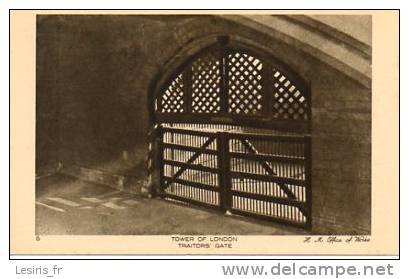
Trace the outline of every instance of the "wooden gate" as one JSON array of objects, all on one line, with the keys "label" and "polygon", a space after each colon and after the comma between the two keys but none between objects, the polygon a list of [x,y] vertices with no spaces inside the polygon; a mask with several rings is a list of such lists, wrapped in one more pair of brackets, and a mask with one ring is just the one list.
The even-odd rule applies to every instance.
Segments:
[{"label": "wooden gate", "polygon": [[176,200],[191,204],[201,205],[237,214],[288,223],[307,228],[311,228],[311,185],[310,176],[311,162],[310,141],[311,99],[309,83],[287,65],[271,54],[259,49],[249,48],[246,43],[235,41],[227,36],[220,36],[214,43],[195,53],[190,53],[190,57],[182,62],[179,58],[184,56],[176,56],[168,71],[161,72],[152,89],[150,101],[151,125],[159,128],[151,139],[148,168],[154,190],[166,199]]},{"label": "wooden gate", "polygon": [[310,136],[260,134],[234,130],[221,129],[227,127],[220,124],[217,130],[203,130],[169,127],[159,127],[159,133],[160,197],[212,208],[235,214],[279,222],[311,229],[311,171]]}]

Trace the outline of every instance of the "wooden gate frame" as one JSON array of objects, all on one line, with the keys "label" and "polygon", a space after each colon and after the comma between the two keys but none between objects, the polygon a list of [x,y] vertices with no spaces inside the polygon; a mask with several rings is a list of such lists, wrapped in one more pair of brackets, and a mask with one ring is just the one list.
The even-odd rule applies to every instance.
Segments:
[{"label": "wooden gate frame", "polygon": [[[301,227],[310,230],[312,227],[312,195],[311,172],[311,136],[276,136],[260,134],[232,133],[224,131],[208,132],[176,128],[157,126],[157,133],[158,146],[157,166],[159,169],[159,182],[157,186],[157,196],[163,198],[168,198],[196,205],[218,210],[224,213],[228,211],[234,214]],[[291,182],[298,185],[304,185],[306,192],[306,201],[302,201],[296,200],[294,194],[289,195],[288,191],[292,192],[287,188],[285,192],[288,196],[288,198],[277,197],[232,190],[232,177],[240,174],[231,170],[229,161],[233,158],[257,158],[257,161],[268,165],[261,157],[278,160],[276,162],[303,162],[305,171],[305,180],[300,180],[280,177],[270,172],[269,176],[246,173],[247,177],[251,176],[255,179],[266,179],[279,185],[280,189],[286,189],[286,183]],[[194,169],[208,171],[210,168],[191,164],[203,153],[208,153],[216,155],[218,160],[217,169],[210,171],[218,174],[218,187],[209,186],[195,182],[191,182],[187,184],[185,180],[180,182],[190,187],[213,191],[219,193],[220,203],[218,206],[179,196],[170,194],[164,191],[173,181],[177,182],[177,177],[183,173],[186,169]],[[270,139],[283,140],[286,142],[299,142],[304,144],[304,158],[286,158],[274,155],[264,155],[253,153],[238,153],[229,151],[229,139],[236,139],[249,140],[249,138],[258,139]],[[275,217],[234,209],[232,205],[232,200],[233,196],[241,197],[291,206],[298,208],[306,218],[306,222],[302,223]],[[179,149],[195,152],[186,163],[176,163],[181,167],[171,179],[165,181],[163,172],[166,161],[164,158],[164,147],[175,147]],[[191,135],[197,135],[209,137],[201,147],[195,147],[166,143],[163,142],[163,136],[165,132],[179,132]],[[217,141],[217,150],[205,149],[213,141]]]}]

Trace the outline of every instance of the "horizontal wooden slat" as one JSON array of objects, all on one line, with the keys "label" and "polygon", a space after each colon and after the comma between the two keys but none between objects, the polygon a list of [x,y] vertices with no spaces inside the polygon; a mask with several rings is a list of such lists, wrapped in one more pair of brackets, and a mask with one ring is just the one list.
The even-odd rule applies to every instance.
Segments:
[{"label": "horizontal wooden slat", "polygon": [[219,205],[216,205],[200,201],[191,199],[184,197],[167,193],[162,193],[161,196],[177,200],[191,204],[199,206],[202,206],[213,209],[220,209]]},{"label": "horizontal wooden slat", "polygon": [[234,115],[227,113],[211,113],[207,114],[189,113],[165,113],[163,114],[157,113],[154,115],[156,123],[170,123],[215,124],[224,124],[269,129],[301,133],[307,133],[309,130],[309,125],[308,121],[300,119],[298,120],[282,120],[269,118],[261,116],[241,115]]},{"label": "horizontal wooden slat", "polygon": [[280,204],[295,206],[303,210],[304,212],[305,203],[300,201],[286,198],[275,197],[271,196],[258,194],[234,190],[231,190],[232,195],[258,200],[277,203]]},{"label": "horizontal wooden slat", "polygon": [[180,135],[202,136],[205,137],[215,137],[215,133],[210,131],[205,131],[190,129],[174,127],[162,127],[162,131],[164,132],[168,132]]},{"label": "horizontal wooden slat", "polygon": [[[185,180],[177,178],[172,180],[171,177],[167,177],[165,176],[163,177],[166,182],[172,181],[173,183],[177,183],[195,188],[197,188],[205,190],[217,192],[219,191],[219,187],[215,186],[213,186],[196,182],[190,181]],[[168,187],[171,186],[170,184]]]},{"label": "horizontal wooden slat", "polygon": [[280,162],[293,163],[297,163],[301,164],[305,162],[304,158],[296,157],[281,156],[275,155],[265,154],[257,153],[259,154],[250,153],[230,152],[230,156],[236,158],[252,160],[258,161],[269,162]]},{"label": "horizontal wooden slat", "polygon": [[241,172],[236,172],[232,171],[230,175],[234,178],[246,178],[263,181],[279,183],[284,184],[288,184],[295,185],[304,186],[306,185],[305,181],[297,179],[281,177],[269,175],[265,175],[249,173]]},{"label": "horizontal wooden slat", "polygon": [[247,133],[243,132],[237,133],[229,132],[229,138],[231,139],[248,140],[257,140],[264,141],[279,142],[298,143],[302,143],[306,142],[304,136],[299,136],[293,135],[289,136],[285,135],[274,135]]},{"label": "horizontal wooden slat", "polygon": [[[252,133],[240,132],[240,133],[228,131],[224,131],[228,134],[230,139],[254,140],[263,140],[277,142],[301,143],[305,142],[305,136],[297,135],[273,135]],[[191,129],[180,128],[170,127],[162,127],[163,131],[177,134],[182,135],[202,136],[207,137],[214,137],[217,131],[207,131]]]},{"label": "horizontal wooden slat", "polygon": [[204,149],[199,147],[195,147],[182,145],[171,143],[162,143],[162,147],[164,148],[175,149],[186,151],[194,152],[198,152],[206,154],[218,155],[216,150],[208,149]]},{"label": "horizontal wooden slat", "polygon": [[170,160],[163,160],[164,164],[175,166],[182,167],[186,169],[191,169],[201,171],[214,173],[218,173],[218,169],[213,168],[195,164],[190,164],[182,162]]},{"label": "horizontal wooden slat", "polygon": [[287,224],[292,225],[298,227],[305,228],[309,227],[307,223],[294,221],[287,219],[271,216],[263,215],[251,212],[233,208],[229,210],[231,213],[248,217],[250,217],[267,221],[273,221],[277,223]]}]

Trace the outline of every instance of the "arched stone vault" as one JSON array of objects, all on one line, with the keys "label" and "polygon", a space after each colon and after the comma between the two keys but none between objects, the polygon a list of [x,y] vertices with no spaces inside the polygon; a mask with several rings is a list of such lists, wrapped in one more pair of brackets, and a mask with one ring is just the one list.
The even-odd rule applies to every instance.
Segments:
[{"label": "arched stone vault", "polygon": [[[367,40],[360,41],[350,33],[346,33],[325,21],[315,17],[299,15],[283,15],[279,16],[263,15],[220,15],[216,16],[204,16],[199,19],[190,19],[188,24],[178,25],[175,31],[175,43],[179,46],[169,51],[169,56],[163,61],[157,61],[158,71],[150,82],[149,95],[154,94],[166,79],[173,72],[191,56],[202,49],[217,42],[217,37],[229,35],[230,40],[245,44],[253,48],[257,48],[269,53],[292,68],[296,68],[300,76],[305,80],[312,80],[311,75],[314,70],[302,58],[315,59],[328,66],[335,69],[355,82],[366,88],[371,88],[371,46],[367,44]],[[148,103],[150,109],[152,104]]]},{"label": "arched stone vault", "polygon": [[[326,21],[320,21],[318,17],[286,15],[281,16],[261,15],[254,16],[250,15],[237,15],[233,16],[227,15],[222,16],[222,18],[250,27],[259,32],[268,34],[270,37],[287,43],[331,66],[368,88],[371,86],[371,47],[364,42],[360,41],[350,33],[346,33],[341,30],[342,26],[329,26]],[[344,25],[349,23],[346,21],[342,21]]]}]

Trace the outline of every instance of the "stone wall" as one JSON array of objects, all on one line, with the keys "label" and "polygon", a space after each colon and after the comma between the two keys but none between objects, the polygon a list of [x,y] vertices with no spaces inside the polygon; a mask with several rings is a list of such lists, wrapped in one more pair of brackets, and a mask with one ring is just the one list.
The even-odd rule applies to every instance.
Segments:
[{"label": "stone wall", "polygon": [[147,135],[150,125],[148,106],[150,85],[167,63],[187,45],[202,37],[218,34],[227,34],[254,42],[290,66],[311,83],[312,94],[313,208],[314,231],[318,233],[366,233],[370,231],[370,211],[371,91],[337,70],[291,45],[226,19],[209,16],[47,16],[38,16],[37,33],[37,111],[36,172],[45,166],[61,162],[67,173],[80,176],[86,172],[88,177],[101,177],[97,182],[112,181],[113,186],[138,192],[146,182],[146,169]]},{"label": "stone wall", "polygon": [[322,233],[336,232],[341,233],[366,233],[370,231],[371,201],[371,91],[349,81],[334,71],[328,70],[320,71],[314,78],[312,85],[313,98],[312,103],[312,159],[313,207],[315,227],[319,227]]},{"label": "stone wall", "polygon": [[58,34],[58,26],[55,21],[44,18],[39,24],[41,31],[37,33],[37,47],[36,58],[37,62],[36,73],[36,154],[36,172],[37,174],[46,172],[58,163],[59,159],[58,153],[59,145],[59,98],[59,93],[56,85],[58,80],[58,63],[59,59],[57,50],[59,45]]}]

